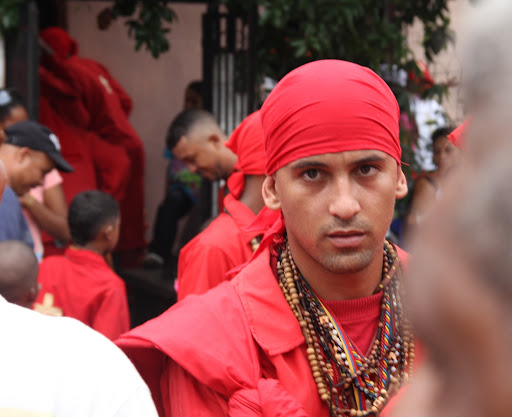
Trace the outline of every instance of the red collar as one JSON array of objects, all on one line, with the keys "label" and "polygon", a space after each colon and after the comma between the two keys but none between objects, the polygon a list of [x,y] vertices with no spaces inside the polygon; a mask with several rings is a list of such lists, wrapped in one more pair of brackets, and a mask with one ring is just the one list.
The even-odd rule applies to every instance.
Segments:
[{"label": "red collar", "polygon": [[255,233],[249,233],[245,231],[248,227],[254,220],[257,216],[247,206],[238,200],[234,198],[233,194],[228,194],[224,199],[224,207],[235,223],[237,227],[240,231],[245,241],[248,243],[255,237]]},{"label": "red collar", "polygon": [[104,258],[99,254],[90,250],[73,247],[68,247],[65,251],[64,256],[74,263],[87,264],[93,266],[108,266]]},{"label": "red collar", "polygon": [[259,345],[270,355],[281,354],[292,350],[305,343],[300,326],[284,297],[270,265],[270,253],[267,247],[243,269],[238,276],[231,281],[239,295],[245,310],[252,335]]}]

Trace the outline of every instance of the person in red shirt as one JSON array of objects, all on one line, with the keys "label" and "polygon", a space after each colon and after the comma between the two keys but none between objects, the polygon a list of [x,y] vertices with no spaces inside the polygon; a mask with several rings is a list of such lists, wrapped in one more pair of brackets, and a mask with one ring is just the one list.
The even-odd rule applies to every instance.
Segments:
[{"label": "person in red shirt", "polygon": [[[191,190],[191,175],[199,174],[207,180],[211,181],[226,180],[233,172],[237,157],[226,145],[227,138],[215,119],[209,112],[199,109],[190,108],[182,111],[172,121],[166,136],[166,147],[172,154],[173,162],[173,177],[168,187],[171,193],[159,210],[154,227],[153,238],[148,247],[145,262],[148,266],[169,264],[171,247],[169,239],[173,234],[173,230],[176,226],[176,214],[180,217],[183,213],[179,203],[174,206],[172,197],[181,201],[183,196],[190,195],[186,199],[199,198],[198,204],[191,210],[190,216],[185,227],[185,235],[179,240],[187,242],[199,233],[201,224],[206,219],[210,220],[209,207],[206,207],[208,214],[204,215],[205,202],[210,199],[200,194],[200,190]],[[223,202],[225,187],[221,187],[219,191],[219,204]],[[162,232],[166,230],[171,233],[167,236]],[[209,186],[205,183],[202,188]]]},{"label": "person in red shirt", "polygon": [[322,60],[303,65],[285,76],[270,93],[261,110],[261,119],[264,133],[267,175],[262,188],[266,208],[261,211],[250,230],[269,225],[254,256],[235,278],[199,296],[189,296],[160,316],[122,336],[117,342],[132,360],[150,386],[161,415],[170,416],[361,416],[378,415],[388,401],[407,381],[415,355],[413,337],[403,310],[400,289],[403,262],[407,255],[384,239],[393,215],[395,200],[406,195],[408,186],[400,164],[399,108],[393,93],[381,78],[368,68],[340,60]]},{"label": "person in red shirt", "polygon": [[[72,101],[65,99],[59,94],[50,93],[45,97],[54,110],[69,124],[93,132],[103,140],[111,145],[118,145],[122,148],[117,152],[110,153],[110,166],[119,164],[120,169],[124,167],[126,155],[130,159],[129,182],[130,186],[124,188],[124,194],[120,200],[120,205],[124,220],[119,243],[117,250],[121,252],[137,251],[145,247],[144,230],[144,188],[145,154],[144,147],[141,139],[128,119],[132,109],[132,100],[120,84],[101,63],[78,55],[78,43],[64,30],[58,27],[47,27],[40,32],[40,38],[49,48],[45,49],[46,53],[41,56],[41,65],[62,82],[70,87],[75,96]],[[94,146],[101,146],[101,142],[97,142]],[[78,97],[78,104],[74,99]],[[51,50],[52,54],[47,53]]]},{"label": "person in red shirt", "polygon": [[232,150],[238,157],[234,170],[227,183],[230,192],[224,199],[224,210],[208,227],[185,246],[180,252],[178,262],[178,301],[190,294],[199,294],[207,291],[227,279],[226,275],[231,269],[248,261],[259,244],[257,233],[244,231],[252,223],[264,205],[261,189],[265,176],[265,155],[262,129],[259,110],[248,116],[233,132],[226,144],[227,148]]},{"label": "person in red shirt", "polygon": [[75,196],[69,207],[68,219],[73,245],[67,249],[63,256],[52,256],[43,260],[41,264],[38,279],[41,285],[41,290],[34,306],[35,310],[46,314],[72,317],[83,322],[112,340],[130,329],[130,321],[125,284],[104,259],[115,247],[119,238],[120,222],[119,205],[113,197],[101,191],[86,191]]}]

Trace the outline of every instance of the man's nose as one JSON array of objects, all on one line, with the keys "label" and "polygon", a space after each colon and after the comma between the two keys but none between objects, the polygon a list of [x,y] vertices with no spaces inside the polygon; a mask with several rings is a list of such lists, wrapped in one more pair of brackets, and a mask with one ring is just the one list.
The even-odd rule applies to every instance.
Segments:
[{"label": "man's nose", "polygon": [[343,219],[349,219],[355,216],[361,209],[354,185],[352,185],[348,180],[338,180],[330,193],[331,197],[329,204],[329,213],[334,216]]}]

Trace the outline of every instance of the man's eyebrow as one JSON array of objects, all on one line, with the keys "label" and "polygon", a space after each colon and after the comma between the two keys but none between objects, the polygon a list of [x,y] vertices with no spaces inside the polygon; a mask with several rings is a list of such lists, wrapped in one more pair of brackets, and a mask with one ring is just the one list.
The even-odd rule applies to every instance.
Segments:
[{"label": "man's eyebrow", "polygon": [[301,161],[296,162],[298,163],[291,164],[291,168],[294,170],[298,170],[306,168],[324,168],[328,166],[328,165],[322,162],[317,161],[313,160],[305,160]]},{"label": "man's eyebrow", "polygon": [[377,154],[373,155],[369,155],[364,157],[350,162],[351,165],[358,165],[370,163],[374,163],[381,162],[385,161],[386,158],[384,156]]}]

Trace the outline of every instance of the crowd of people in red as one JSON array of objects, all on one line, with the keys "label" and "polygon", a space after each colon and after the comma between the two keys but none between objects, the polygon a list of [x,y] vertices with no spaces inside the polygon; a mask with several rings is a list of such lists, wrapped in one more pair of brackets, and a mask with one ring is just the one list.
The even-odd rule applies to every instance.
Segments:
[{"label": "crowd of people in red", "polygon": [[[508,415],[507,356],[512,346],[508,328],[510,319],[510,187],[508,94],[512,89],[507,78],[512,62],[501,53],[512,33],[506,17],[512,17],[512,6],[500,0],[481,7],[471,44],[486,49],[490,62],[475,61],[474,54],[468,53],[468,104],[472,117],[457,129],[437,130],[432,141],[438,173],[418,177],[406,219],[410,255],[388,237],[396,202],[411,192],[402,168],[399,104],[386,82],[371,69],[344,60],[318,60],[298,67],[280,80],[257,112],[248,115],[228,137],[201,103],[187,106],[172,120],[164,142],[171,155],[168,184],[144,263],[161,266],[169,264],[178,221],[197,203],[201,177],[211,181],[226,180],[220,214],[179,251],[176,281],[177,303],[161,315],[131,330],[125,282],[116,274],[111,255],[115,252],[131,253],[146,246],[143,235],[144,149],[129,120],[131,99],[101,64],[77,55],[77,43],[58,27],[43,30],[46,53],[41,60],[40,122],[30,121],[22,99],[13,89],[0,90],[0,330],[6,338],[0,359],[0,413],[10,410],[29,416],[295,416],[504,416]],[[20,363],[29,367],[20,375]]]}]

